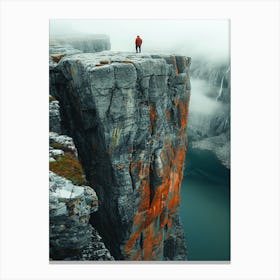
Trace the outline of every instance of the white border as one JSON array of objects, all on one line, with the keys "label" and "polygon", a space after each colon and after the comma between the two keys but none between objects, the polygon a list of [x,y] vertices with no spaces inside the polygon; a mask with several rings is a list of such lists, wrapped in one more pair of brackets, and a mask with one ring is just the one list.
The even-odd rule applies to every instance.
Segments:
[{"label": "white border", "polygon": [[[135,2],[45,1],[23,1],[1,1],[1,205],[1,262],[0,273],[2,279],[144,279],[279,279],[279,120],[279,1],[173,1]],[[138,265],[49,265],[48,259],[48,164],[48,18],[134,18],[231,18],[232,66],[232,243],[232,264]]]}]

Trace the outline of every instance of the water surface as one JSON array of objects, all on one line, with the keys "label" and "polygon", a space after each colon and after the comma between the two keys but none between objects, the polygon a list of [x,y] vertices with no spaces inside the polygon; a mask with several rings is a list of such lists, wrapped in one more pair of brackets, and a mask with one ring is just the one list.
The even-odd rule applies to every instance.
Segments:
[{"label": "water surface", "polygon": [[197,261],[203,261],[207,260],[212,261],[223,261],[230,260],[230,171],[224,167],[212,152],[206,150],[192,149],[187,152],[187,156],[183,181],[181,191],[181,197],[180,216],[183,224],[186,237],[186,243],[188,251],[188,260]]}]

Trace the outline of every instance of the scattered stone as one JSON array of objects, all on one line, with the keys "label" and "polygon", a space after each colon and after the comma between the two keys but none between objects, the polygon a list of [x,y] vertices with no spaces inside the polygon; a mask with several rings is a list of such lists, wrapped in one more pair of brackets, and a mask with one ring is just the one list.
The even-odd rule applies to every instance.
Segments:
[{"label": "scattered stone", "polygon": [[77,150],[74,143],[72,138],[66,135],[59,135],[58,133],[54,132],[50,132],[49,135],[50,149],[53,149],[54,147],[58,147],[62,150],[66,152],[70,152],[77,157],[78,155]]},{"label": "scattered stone", "polygon": [[62,156],[64,155],[64,151],[62,150],[56,149],[52,149],[51,151],[50,149],[49,156],[52,158],[59,158],[57,157]]}]

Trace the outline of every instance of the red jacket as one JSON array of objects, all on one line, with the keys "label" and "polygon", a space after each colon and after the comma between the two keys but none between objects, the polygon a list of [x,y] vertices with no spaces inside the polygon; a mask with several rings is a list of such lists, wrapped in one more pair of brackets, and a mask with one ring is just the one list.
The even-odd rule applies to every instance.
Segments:
[{"label": "red jacket", "polygon": [[141,46],[142,44],[142,39],[139,37],[138,36],[135,40],[136,47],[137,46]]}]

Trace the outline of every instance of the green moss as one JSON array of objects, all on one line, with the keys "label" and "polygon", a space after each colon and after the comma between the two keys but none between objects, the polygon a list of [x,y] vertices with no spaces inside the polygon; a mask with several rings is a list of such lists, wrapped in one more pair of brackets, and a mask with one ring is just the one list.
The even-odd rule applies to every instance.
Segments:
[{"label": "green moss", "polygon": [[54,96],[50,95],[49,96],[49,102],[56,101],[56,98]]},{"label": "green moss", "polygon": [[133,62],[131,61],[126,60],[122,62],[128,64],[133,64]]},{"label": "green moss", "polygon": [[119,142],[121,132],[122,128],[118,126],[118,127],[113,130],[112,135],[112,139],[113,147],[117,146]]},{"label": "green moss", "polygon": [[56,142],[52,142],[54,143],[50,143],[50,146],[54,148],[55,149],[63,150],[64,152],[72,154],[74,156],[75,156],[75,152],[71,149],[66,146],[62,145],[63,144]]},{"label": "green moss", "polygon": [[64,151],[65,149],[65,148],[62,144],[55,142],[53,143],[52,143],[49,145],[55,149],[59,149]]},{"label": "green moss", "polygon": [[69,153],[65,153],[64,155],[59,158],[54,162],[50,162],[50,167],[49,165],[50,170],[57,174],[57,175],[65,177],[65,178],[70,180],[76,185],[82,185],[86,184],[86,182],[84,178],[83,173],[82,167],[78,160],[71,154]]},{"label": "green moss", "polygon": [[105,60],[101,60],[100,63],[101,65],[108,64],[109,64],[109,61]]}]

